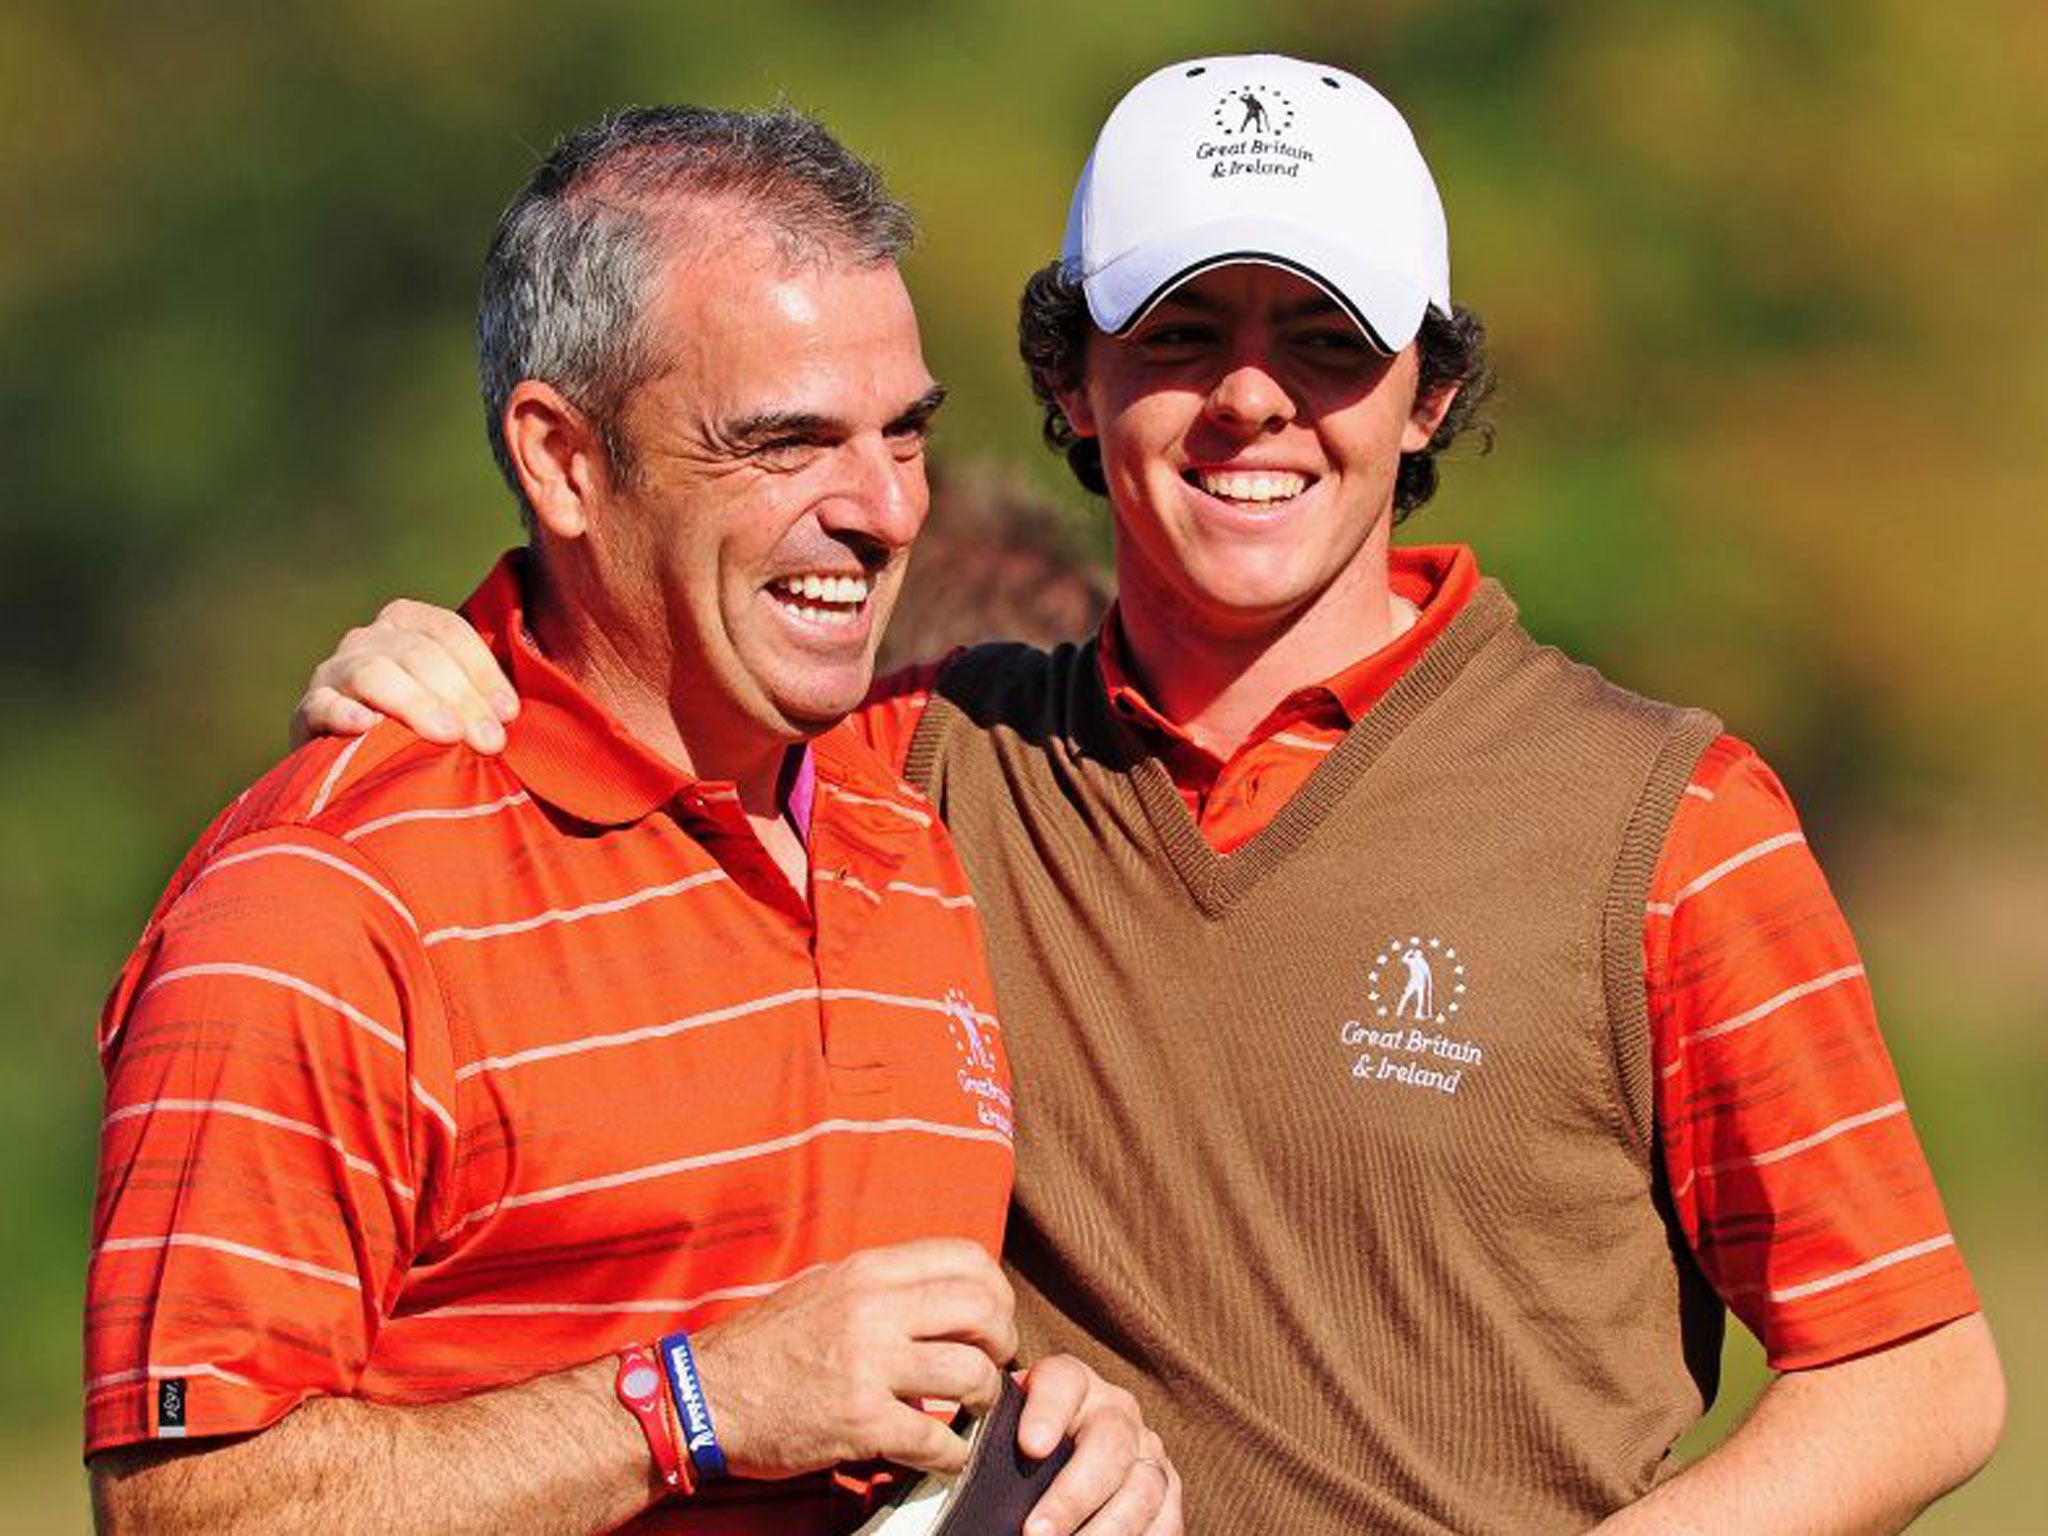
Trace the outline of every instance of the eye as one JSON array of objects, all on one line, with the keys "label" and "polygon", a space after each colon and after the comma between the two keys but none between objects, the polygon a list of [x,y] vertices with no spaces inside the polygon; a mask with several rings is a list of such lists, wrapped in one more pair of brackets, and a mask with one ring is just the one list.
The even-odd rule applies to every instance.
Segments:
[{"label": "eye", "polygon": [[900,461],[907,463],[924,455],[931,433],[931,426],[927,421],[891,429],[886,436],[893,455]]},{"label": "eye", "polygon": [[1190,319],[1164,319],[1147,326],[1132,339],[1132,345],[1148,353],[1166,353],[1191,351],[1211,344],[1216,338],[1216,327]]},{"label": "eye", "polygon": [[771,472],[786,473],[801,470],[814,460],[823,447],[815,438],[797,435],[771,439],[759,444],[751,450],[751,457],[758,466]]},{"label": "eye", "polygon": [[1318,328],[1298,336],[1296,344],[1309,351],[1347,357],[1365,355],[1371,351],[1363,335],[1354,328],[1344,326]]}]

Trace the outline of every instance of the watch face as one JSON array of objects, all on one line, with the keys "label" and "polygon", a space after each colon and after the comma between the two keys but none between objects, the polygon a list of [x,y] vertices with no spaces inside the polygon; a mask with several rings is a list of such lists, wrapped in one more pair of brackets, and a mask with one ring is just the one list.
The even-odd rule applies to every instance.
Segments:
[{"label": "watch face", "polygon": [[661,1388],[661,1374],[649,1363],[636,1363],[621,1374],[618,1383],[619,1392],[630,1400],[640,1402],[652,1400]]}]

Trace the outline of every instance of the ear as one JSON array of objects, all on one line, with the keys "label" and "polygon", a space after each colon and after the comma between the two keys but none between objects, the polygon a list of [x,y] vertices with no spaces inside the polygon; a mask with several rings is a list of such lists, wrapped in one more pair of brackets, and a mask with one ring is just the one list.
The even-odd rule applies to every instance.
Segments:
[{"label": "ear", "polygon": [[579,538],[588,526],[596,498],[609,482],[601,437],[587,417],[552,386],[530,378],[517,384],[508,398],[503,419],[504,436],[515,473],[540,525],[558,538]]},{"label": "ear", "polygon": [[1082,438],[1093,438],[1100,434],[1088,401],[1085,384],[1068,388],[1055,388],[1052,393],[1068,423],[1076,435]]},{"label": "ear", "polygon": [[1405,453],[1421,452],[1426,449],[1459,392],[1460,386],[1454,383],[1444,385],[1429,394],[1418,394],[1408,420],[1403,429],[1401,451]]}]

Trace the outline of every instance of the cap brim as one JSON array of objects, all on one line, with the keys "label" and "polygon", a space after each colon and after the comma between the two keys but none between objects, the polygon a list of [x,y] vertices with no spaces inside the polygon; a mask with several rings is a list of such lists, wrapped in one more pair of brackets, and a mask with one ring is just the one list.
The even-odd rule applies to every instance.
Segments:
[{"label": "cap brim", "polygon": [[1220,267],[1244,263],[1264,265],[1295,273],[1321,289],[1350,317],[1378,350],[1391,356],[1413,341],[1431,297],[1412,278],[1368,261],[1309,230],[1264,218],[1240,218],[1199,227],[1123,255],[1082,280],[1094,324],[1111,335],[1127,331],[1173,290],[1196,277]]}]

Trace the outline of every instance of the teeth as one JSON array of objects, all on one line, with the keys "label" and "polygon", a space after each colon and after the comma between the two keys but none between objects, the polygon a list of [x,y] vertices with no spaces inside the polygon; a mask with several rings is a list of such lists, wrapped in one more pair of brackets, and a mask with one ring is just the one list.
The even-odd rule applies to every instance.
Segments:
[{"label": "teeth", "polygon": [[1262,503],[1290,499],[1303,491],[1308,483],[1306,477],[1291,472],[1269,471],[1248,472],[1205,472],[1198,475],[1198,483],[1205,492],[1217,497],[1234,501]]},{"label": "teeth", "polygon": [[799,605],[794,610],[799,617],[809,622],[830,627],[850,625],[857,617],[857,610],[845,608],[830,608]]},{"label": "teeth", "polygon": [[774,589],[789,598],[804,600],[811,604],[824,603],[857,607],[866,601],[871,586],[866,576],[821,575],[813,573],[781,578],[773,583]]}]

